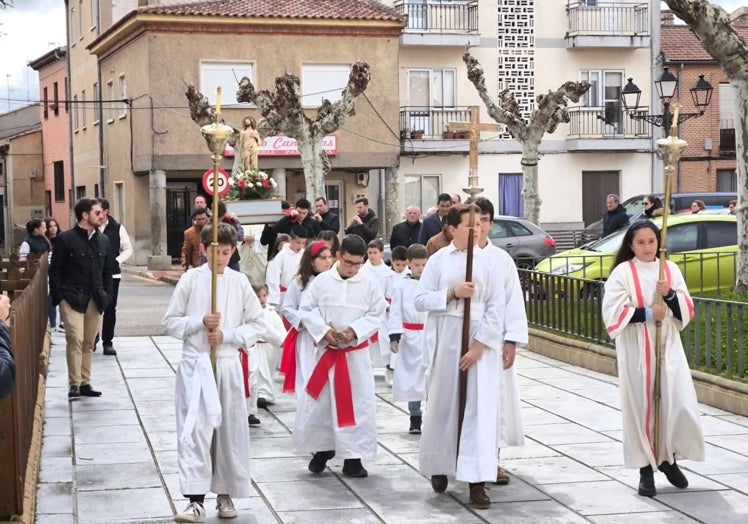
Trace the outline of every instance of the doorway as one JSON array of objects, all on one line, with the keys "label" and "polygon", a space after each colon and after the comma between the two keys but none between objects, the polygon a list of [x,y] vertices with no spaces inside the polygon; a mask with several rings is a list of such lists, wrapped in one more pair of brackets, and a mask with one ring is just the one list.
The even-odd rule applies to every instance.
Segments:
[{"label": "doorway", "polygon": [[601,219],[606,211],[606,196],[610,194],[617,194],[620,196],[620,171],[583,171],[582,175],[583,179],[582,198],[583,221],[587,227],[591,223]]}]

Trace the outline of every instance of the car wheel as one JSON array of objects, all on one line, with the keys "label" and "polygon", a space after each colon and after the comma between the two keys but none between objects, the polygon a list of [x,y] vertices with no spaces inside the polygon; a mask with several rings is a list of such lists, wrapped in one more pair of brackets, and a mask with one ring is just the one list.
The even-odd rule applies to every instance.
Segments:
[{"label": "car wheel", "polygon": [[515,262],[517,269],[522,271],[518,271],[522,289],[524,291],[528,291],[530,287],[531,275],[528,274],[527,271],[531,271],[535,268],[535,263],[533,259],[528,259],[516,259]]}]

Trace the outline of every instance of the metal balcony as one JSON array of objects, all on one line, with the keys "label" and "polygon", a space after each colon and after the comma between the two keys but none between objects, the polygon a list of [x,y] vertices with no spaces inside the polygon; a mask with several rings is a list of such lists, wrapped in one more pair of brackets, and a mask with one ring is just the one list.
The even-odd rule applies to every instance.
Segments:
[{"label": "metal balcony", "polygon": [[735,158],[736,152],[736,141],[734,124],[733,120],[720,120],[719,123],[720,127],[719,132],[720,141],[719,142],[719,155],[722,156]]},{"label": "metal balcony", "polygon": [[597,0],[586,0],[588,1],[570,3],[567,7],[567,11],[569,27],[566,36],[567,48],[587,48],[591,47],[610,48],[636,48],[649,47],[651,40],[649,9],[648,3],[632,4],[597,2]]},{"label": "metal balcony", "polygon": [[407,15],[407,25],[400,39],[400,45],[443,46],[477,46],[480,42],[480,36],[478,32],[478,1],[457,1],[446,3],[432,3],[421,0],[397,0],[394,5],[395,9],[402,14]]},{"label": "metal balcony", "polygon": [[469,136],[454,135],[449,132],[448,128],[449,122],[470,122],[470,107],[465,106],[446,108],[408,106],[400,107],[399,118],[399,124],[401,144],[404,153],[437,152],[446,152],[463,153],[469,150]]},{"label": "metal balcony", "polygon": [[[604,108],[572,107],[568,109],[570,120],[567,141],[569,150],[582,151],[590,150],[625,151],[644,149],[651,147],[651,127],[647,122],[632,119],[624,112],[619,104],[611,104]],[[645,111],[649,108],[640,108]]]}]

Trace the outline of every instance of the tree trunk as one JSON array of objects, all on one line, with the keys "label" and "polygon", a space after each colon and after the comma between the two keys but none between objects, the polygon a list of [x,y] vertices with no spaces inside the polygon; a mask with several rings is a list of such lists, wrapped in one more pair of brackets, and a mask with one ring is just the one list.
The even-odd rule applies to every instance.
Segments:
[{"label": "tree trunk", "polygon": [[321,140],[311,139],[298,139],[298,146],[305,178],[306,190],[306,199],[312,202],[319,197],[325,197],[324,179],[325,171],[324,159],[325,155]]},{"label": "tree trunk", "polygon": [[736,210],[738,234],[737,238],[738,248],[738,259],[735,291],[742,292],[748,292],[748,176],[746,176],[748,167],[748,152],[745,147],[748,142],[748,81],[732,81],[731,85],[735,88],[735,123],[737,171],[737,184],[738,200]]},{"label": "tree trunk", "polygon": [[384,193],[385,203],[385,220],[382,231],[385,238],[388,238],[393,226],[401,221],[401,212],[402,206],[399,182],[399,166],[386,168],[385,173],[385,189]]},{"label": "tree trunk", "polygon": [[538,182],[539,142],[529,140],[522,143],[523,149],[522,159],[523,187],[522,194],[524,201],[524,217],[528,220],[537,225],[539,222],[539,212],[542,201],[539,197],[539,193]]}]

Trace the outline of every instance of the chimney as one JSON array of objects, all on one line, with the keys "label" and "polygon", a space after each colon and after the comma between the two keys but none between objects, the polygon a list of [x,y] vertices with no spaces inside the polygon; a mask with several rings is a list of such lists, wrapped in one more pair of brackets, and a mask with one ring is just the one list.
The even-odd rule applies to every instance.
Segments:
[{"label": "chimney", "polygon": [[668,10],[662,10],[660,16],[661,22],[661,26],[670,26],[674,25],[674,15],[672,11]]}]

